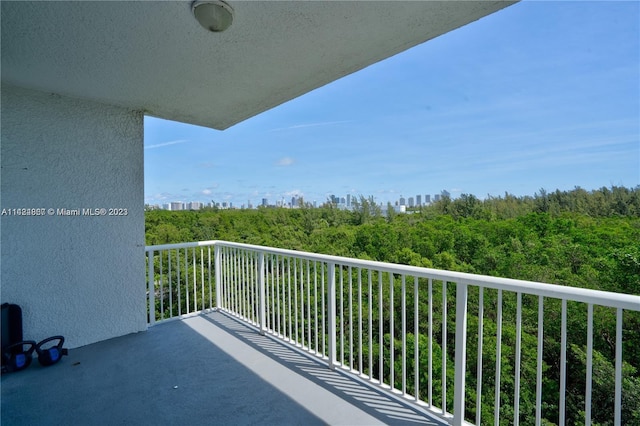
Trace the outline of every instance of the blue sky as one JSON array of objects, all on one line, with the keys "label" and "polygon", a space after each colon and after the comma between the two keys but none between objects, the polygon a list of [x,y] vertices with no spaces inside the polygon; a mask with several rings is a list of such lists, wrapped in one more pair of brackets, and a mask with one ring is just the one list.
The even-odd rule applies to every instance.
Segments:
[{"label": "blue sky", "polygon": [[448,190],[454,198],[464,192],[482,198],[504,194],[531,195],[540,190],[569,190],[577,186],[589,190],[611,185],[640,186],[640,3],[636,1],[598,2],[525,1],[341,79],[223,131],[145,117],[145,204],[160,204],[172,201],[232,202],[236,207],[268,198],[271,203],[297,195],[308,201],[324,202],[330,195],[372,195],[381,202]]}]

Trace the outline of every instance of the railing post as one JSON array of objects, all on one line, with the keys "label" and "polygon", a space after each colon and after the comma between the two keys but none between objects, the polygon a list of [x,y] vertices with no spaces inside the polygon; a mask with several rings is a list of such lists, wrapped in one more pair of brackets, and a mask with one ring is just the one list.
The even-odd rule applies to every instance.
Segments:
[{"label": "railing post", "polygon": [[328,316],[327,320],[328,324],[328,363],[330,370],[335,368],[337,350],[336,352],[336,296],[335,263],[328,263]]},{"label": "railing post", "polygon": [[147,251],[148,259],[147,271],[148,275],[148,287],[149,295],[148,299],[149,303],[149,325],[154,325],[156,320],[155,315],[155,284],[154,259],[154,252],[153,250]]},{"label": "railing post", "polygon": [[258,281],[259,288],[259,298],[260,320],[260,332],[263,336],[266,331],[266,313],[265,280],[265,259],[264,252],[259,252],[259,283]]},{"label": "railing post", "polygon": [[219,245],[215,244],[214,247],[214,258],[215,280],[216,302],[216,309],[222,309],[222,302],[223,298],[221,280],[222,280],[221,261],[221,249]]},{"label": "railing post", "polygon": [[464,424],[465,406],[465,385],[466,363],[466,341],[467,307],[468,289],[467,284],[458,282],[456,285],[456,321],[455,344],[455,363],[454,367],[455,371],[454,380],[454,397],[453,426],[461,426]]}]

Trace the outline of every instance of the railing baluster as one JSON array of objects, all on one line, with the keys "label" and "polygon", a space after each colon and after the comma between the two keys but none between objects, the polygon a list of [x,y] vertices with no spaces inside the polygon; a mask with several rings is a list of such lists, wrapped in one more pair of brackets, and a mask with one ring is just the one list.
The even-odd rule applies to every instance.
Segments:
[{"label": "railing baluster", "polygon": [[479,286],[478,318],[478,340],[477,344],[478,348],[477,352],[476,387],[476,410],[475,425],[481,425],[482,389],[482,382],[483,376],[482,372],[483,368],[483,328],[484,306],[484,288]]},{"label": "railing baluster", "polygon": [[238,282],[239,316],[242,318],[246,318],[247,306],[247,300],[246,293],[245,266],[244,266],[246,259],[243,251],[238,249],[236,254],[237,258]]},{"label": "railing baluster", "polygon": [[566,419],[566,356],[567,334],[567,300],[562,298],[561,328],[561,349],[560,372],[560,391],[559,414],[559,424],[562,425],[566,424],[565,417]]},{"label": "railing baluster", "polygon": [[288,315],[287,319],[288,325],[288,337],[291,342],[292,339],[292,314],[291,291],[291,264],[290,262],[291,258],[287,256],[287,280],[288,302]]},{"label": "railing baluster", "polygon": [[300,329],[301,335],[301,339],[300,343],[302,347],[305,347],[305,343],[306,339],[305,334],[306,329],[305,324],[306,311],[305,307],[304,274],[304,265],[302,259],[300,259],[300,271],[299,275],[300,287],[300,306],[301,310],[300,317],[301,324]]},{"label": "railing baluster", "polygon": [[245,307],[244,316],[247,321],[254,324],[258,324],[255,317],[255,304],[253,299],[254,293],[254,286],[252,278],[253,260],[251,253],[245,250],[242,250],[243,266],[243,285],[244,291],[243,295],[245,302]]},{"label": "railing baluster", "polygon": [[433,349],[432,345],[433,341],[433,285],[432,278],[428,278],[428,308],[429,310],[428,315],[429,319],[428,328],[428,332],[429,336],[428,341],[428,403],[429,407],[433,407]]},{"label": "railing baluster", "polygon": [[241,290],[241,271],[240,264],[241,260],[239,254],[239,249],[232,249],[232,266],[233,270],[232,275],[234,282],[234,315],[241,316],[242,309]]},{"label": "railing baluster", "polygon": [[419,339],[420,335],[419,330],[419,280],[417,276],[414,279],[414,386],[415,398],[416,402],[420,400],[420,385],[419,380],[420,376],[419,363]]},{"label": "railing baluster", "polygon": [[329,349],[328,354],[328,364],[330,369],[334,369],[336,364],[336,358],[337,354],[336,347],[336,326],[335,322],[336,318],[336,294],[335,287],[336,289],[335,276],[335,264],[331,262],[328,265],[328,329],[329,333],[328,342]]},{"label": "railing baluster", "polygon": [[192,257],[193,279],[193,300],[194,312],[198,311],[197,300],[197,278],[196,257],[196,252],[195,248],[196,247],[192,248]]},{"label": "railing baluster", "polygon": [[[261,322],[261,318],[260,281],[260,271],[259,252],[252,252],[250,257],[251,261],[251,278],[250,283],[252,283],[252,290],[254,306],[252,310],[255,316],[255,322],[259,327],[266,326],[265,322]],[[266,308],[265,311],[266,314]]]},{"label": "railing baluster", "polygon": [[173,316],[173,288],[172,284],[173,280],[172,277],[172,273],[171,250],[168,250],[168,271],[169,299],[169,307],[171,316]]},{"label": "railing baluster", "polygon": [[498,312],[497,317],[496,346],[495,390],[494,405],[494,425],[499,426],[500,410],[500,390],[501,368],[501,348],[502,326],[502,291],[500,288],[498,291],[497,308]]},{"label": "railing baluster", "polygon": [[236,286],[235,263],[235,248],[227,248],[225,251],[225,271],[227,275],[226,284],[227,291],[228,295],[228,310],[234,314],[234,316],[237,311],[237,297]]},{"label": "railing baluster", "polygon": [[266,324],[266,304],[265,281],[265,259],[264,252],[259,252],[259,264],[258,269],[259,273],[258,277],[259,293],[260,317],[260,328],[261,334],[265,334],[267,329]]},{"label": "railing baluster", "polygon": [[[159,256],[160,278],[160,295],[159,293],[160,301],[160,318],[164,320],[164,282],[163,263],[163,259],[164,255],[163,251],[159,251]],[[155,313],[155,308],[154,304],[149,306],[154,306],[154,311]],[[149,253],[153,255],[153,252]]]},{"label": "railing baluster", "polygon": [[207,255],[207,264],[209,268],[209,273],[208,277],[209,283],[209,309],[213,309],[213,290],[211,282],[211,246],[207,247],[208,252]]},{"label": "railing baluster", "polygon": [[358,274],[358,370],[362,375],[363,371],[363,331],[362,320],[363,322],[362,313],[362,270],[359,268],[357,268]]},{"label": "railing baluster", "polygon": [[221,279],[221,283],[223,286],[223,294],[225,295],[225,299],[222,300],[224,308],[229,311],[233,308],[232,299],[233,295],[233,291],[231,283],[232,278],[232,274],[230,268],[230,263],[229,254],[230,248],[226,247],[221,252],[221,258],[222,272],[225,276]]},{"label": "railing baluster", "polygon": [[253,300],[253,290],[252,292],[253,285],[251,279],[252,263],[252,259],[249,252],[243,250],[242,253],[243,264],[242,262],[243,277],[242,281],[244,290],[243,294],[244,302],[245,300],[244,317],[251,323],[256,323],[254,313],[255,312]]},{"label": "railing baluster", "polygon": [[314,278],[314,311],[315,319],[314,323],[315,331],[315,352],[319,354],[319,339],[318,332],[319,334],[318,325],[318,273],[317,268],[318,262],[314,260],[313,264]]},{"label": "railing baluster", "polygon": [[182,316],[182,310],[181,289],[181,285],[180,264],[180,249],[176,250],[176,257],[177,275],[178,297],[178,316]]},{"label": "railing baluster", "polygon": [[622,423],[621,417],[622,407],[622,349],[623,351],[622,342],[622,336],[623,314],[622,309],[617,308],[616,313],[616,335],[615,358],[615,381],[614,426],[620,426]]},{"label": "railing baluster", "polygon": [[300,283],[301,295],[301,317],[302,323],[301,327],[302,337],[302,347],[308,349],[310,348],[309,340],[308,327],[309,323],[307,319],[309,312],[309,308],[308,304],[309,300],[307,295],[308,289],[307,277],[305,273],[305,264],[304,259],[300,259],[300,277],[301,285]]},{"label": "railing baluster", "polygon": [[368,375],[371,380],[373,380],[373,320],[373,307],[372,270],[368,268],[368,333],[369,337],[368,354],[369,352],[368,363],[369,373]]},{"label": "railing baluster", "polygon": [[353,286],[352,273],[352,269],[350,265],[348,268],[349,280],[348,279],[349,288],[349,366],[350,370],[353,370],[353,361],[354,357],[353,354],[353,296],[352,292]]},{"label": "railing baluster", "polygon": [[236,249],[233,254],[234,258],[234,275],[236,286],[236,291],[234,292],[237,306],[235,312],[237,316],[242,317],[244,310],[244,297],[243,288],[244,290],[243,281],[243,272],[242,263],[243,259],[242,254],[240,250]]},{"label": "railing baluster", "polygon": [[[326,306],[325,295],[325,264],[324,261],[321,265],[321,292],[322,304],[321,306],[323,314],[322,317],[322,354],[324,355],[326,352],[326,334],[327,334],[326,330],[325,318],[329,315],[324,315],[325,310],[329,311]],[[328,358],[331,354],[327,354]]]},{"label": "railing baluster", "polygon": [[184,248],[184,266],[185,288],[185,297],[186,299],[185,312],[187,315],[190,311],[190,295],[189,282],[188,259],[188,248]]},{"label": "railing baluster", "polygon": [[520,396],[520,380],[521,358],[521,341],[522,319],[522,293],[518,292],[517,295],[516,330],[516,342],[515,353],[516,357],[515,364],[515,373],[514,396],[514,426],[518,426],[520,414],[519,410]]},{"label": "railing baluster", "polygon": [[241,282],[243,305],[243,311],[242,313],[243,317],[251,322],[253,319],[251,315],[252,310],[250,297],[251,295],[250,289],[249,274],[249,263],[248,254],[245,250],[241,250],[240,254],[241,258]]},{"label": "railing baluster", "polygon": [[593,360],[593,304],[588,304],[587,325],[587,339],[586,362],[586,376],[585,405],[585,425],[591,425],[591,413],[592,391],[592,382]]},{"label": "railing baluster", "polygon": [[406,324],[406,277],[403,273],[402,277],[401,292],[401,311],[402,333],[402,394],[406,396],[407,392],[406,379],[406,333],[407,329]]},{"label": "railing baluster", "polygon": [[307,347],[310,351],[312,347],[311,340],[312,340],[311,333],[311,311],[310,282],[310,268],[309,261],[308,258],[306,263],[307,269],[306,279],[307,297]]},{"label": "railing baluster", "polygon": [[382,385],[384,382],[384,355],[383,336],[384,332],[383,327],[383,282],[382,271],[378,271],[379,297],[379,383]]},{"label": "railing baluster", "polygon": [[442,369],[441,374],[442,386],[442,415],[446,414],[447,405],[446,392],[447,385],[446,378],[447,350],[447,285],[447,281],[443,279],[442,284],[442,348],[441,353]]},{"label": "railing baluster", "polygon": [[295,334],[295,338],[294,340],[296,344],[299,344],[299,331],[298,316],[299,318],[298,311],[298,300],[297,279],[298,281],[297,274],[297,263],[298,265],[297,259],[294,258],[293,261],[294,266],[293,279],[294,302],[295,322],[295,328],[294,326]]},{"label": "railing baluster", "polygon": [[273,326],[271,319],[272,319],[271,313],[273,312],[271,301],[272,303],[271,287],[269,269],[270,256],[262,252],[261,253],[264,258],[263,260],[264,264],[264,278],[265,300],[265,327],[267,331],[271,331]]},{"label": "railing baluster", "polygon": [[237,312],[237,303],[238,295],[237,291],[236,258],[235,254],[236,250],[234,248],[230,248],[226,253],[227,261],[227,269],[229,273],[229,278],[228,282],[230,301],[229,299],[230,308],[234,313]]},{"label": "railing baluster", "polygon": [[338,265],[339,269],[339,278],[340,288],[339,292],[340,300],[340,365],[343,366],[345,365],[344,358],[344,290],[343,273],[343,269],[341,265]]},{"label": "railing baluster", "polygon": [[216,308],[220,309],[226,306],[223,301],[224,294],[222,292],[223,285],[222,284],[222,275],[221,254],[221,250],[219,246],[214,246],[214,269],[215,277],[216,299]]},{"label": "railing baluster", "polygon": [[240,279],[239,272],[240,274],[238,250],[233,248],[230,260],[231,262],[233,285],[233,295],[234,300],[233,310],[235,315],[238,316],[241,310],[240,291]]},{"label": "railing baluster", "polygon": [[390,323],[389,327],[390,331],[390,379],[389,383],[391,390],[395,389],[395,363],[394,332],[394,317],[395,313],[394,308],[394,277],[393,273],[389,273],[390,292],[390,296],[389,304],[390,308],[389,313]]},{"label": "railing baluster", "polygon": [[542,419],[542,368],[544,332],[544,301],[543,296],[539,296],[538,301],[538,330],[537,353],[536,391],[536,418],[535,423],[537,426],[541,425]]},{"label": "railing baluster", "polygon": [[[276,308],[277,310],[277,325],[278,335],[283,336],[282,327],[282,321],[281,298],[284,299],[284,287],[282,287],[282,297],[280,289],[281,291],[280,271],[281,269],[280,256],[276,255],[275,257],[276,281],[276,300],[277,304]],[[282,308],[284,310],[284,302]]]},{"label": "railing baluster", "polygon": [[466,336],[468,287],[466,283],[457,282],[456,287],[456,325],[455,337],[454,394],[454,409],[453,426],[462,426],[465,422],[465,389],[466,367]]},{"label": "railing baluster", "polygon": [[149,250],[147,259],[148,265],[148,282],[149,316],[149,320],[150,324],[154,324],[156,320],[155,315],[155,281],[154,258],[154,252]]},{"label": "railing baluster", "polygon": [[237,289],[236,296],[238,306],[237,311],[238,316],[243,317],[244,315],[246,304],[246,300],[244,290],[244,270],[243,266],[244,258],[242,251],[238,249],[234,254],[236,260],[235,264],[236,270],[235,274],[236,276]]}]

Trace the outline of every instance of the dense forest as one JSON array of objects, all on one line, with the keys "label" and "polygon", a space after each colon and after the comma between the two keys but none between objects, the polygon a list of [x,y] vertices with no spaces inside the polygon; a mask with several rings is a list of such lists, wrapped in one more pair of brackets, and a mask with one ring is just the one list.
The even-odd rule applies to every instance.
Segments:
[{"label": "dense forest", "polygon": [[[466,193],[455,199],[445,198],[429,206],[414,209],[404,214],[396,214],[392,208],[380,208],[371,198],[359,197],[353,210],[342,210],[328,202],[318,208],[308,207],[303,201],[296,209],[262,208],[254,210],[146,211],[146,241],[148,245],[217,239],[351,257],[542,282],[640,295],[640,188],[612,187],[589,191],[579,188],[569,191],[539,192],[529,197],[518,197],[508,194],[481,200]],[[598,314],[594,330],[594,403],[593,424],[613,424],[613,385],[610,380],[615,352],[615,311]],[[640,425],[640,312],[624,312],[623,420],[626,425]],[[584,424],[584,394],[585,344],[570,344],[567,361],[578,367],[569,370],[567,381],[567,424]],[[533,424],[534,398],[531,387],[535,382],[535,343],[529,344],[528,339],[535,339],[535,328],[523,332],[524,346],[522,375],[525,386],[520,404],[522,424]],[[552,339],[545,343],[545,401],[545,421],[557,424],[557,386],[559,343]],[[581,316],[569,309],[569,336],[586,336],[586,326]],[[515,326],[508,322],[503,325],[503,334],[508,341],[515,336]],[[489,330],[496,328],[494,317],[485,307],[485,327]],[[507,410],[511,397],[506,391],[504,398],[504,421],[513,421]],[[537,309],[535,303],[525,303],[525,316],[535,317]],[[505,297],[505,315],[514,310],[515,301]],[[493,413],[483,409],[483,422],[493,418]],[[560,309],[551,303],[546,309]],[[509,353],[505,353],[505,363],[509,364]],[[482,388],[490,391],[490,382]],[[558,320],[551,312],[550,321]]]}]

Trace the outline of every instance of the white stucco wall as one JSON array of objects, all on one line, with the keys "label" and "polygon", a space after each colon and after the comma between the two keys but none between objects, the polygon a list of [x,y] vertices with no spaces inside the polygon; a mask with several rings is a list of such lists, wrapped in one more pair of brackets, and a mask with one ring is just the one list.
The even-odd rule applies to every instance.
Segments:
[{"label": "white stucco wall", "polygon": [[[24,337],[35,341],[58,333],[65,336],[68,347],[74,347],[146,329],[143,187],[143,113],[116,107],[3,85],[1,93],[1,178],[0,205],[2,209],[35,208],[54,209],[57,213],[34,217],[7,215],[0,216],[1,254],[1,301],[22,305]],[[57,209],[78,209],[127,208],[127,216],[60,216]]]}]

